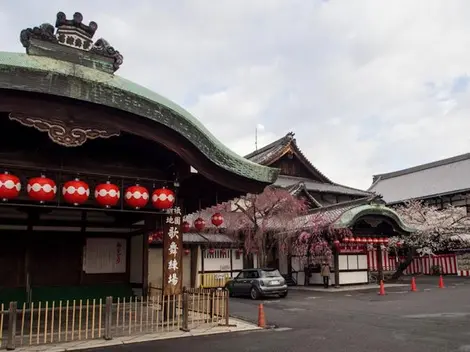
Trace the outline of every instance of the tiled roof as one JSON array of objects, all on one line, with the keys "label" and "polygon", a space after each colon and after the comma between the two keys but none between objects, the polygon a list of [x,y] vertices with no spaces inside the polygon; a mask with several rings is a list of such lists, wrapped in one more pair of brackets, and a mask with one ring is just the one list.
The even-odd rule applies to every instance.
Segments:
[{"label": "tiled roof", "polygon": [[[211,243],[228,244],[232,244],[237,242],[227,235],[223,234],[210,234],[188,233],[183,233],[183,243],[188,244],[204,244]],[[161,244],[163,240],[156,240],[151,244]]]},{"label": "tiled roof", "polygon": [[397,171],[373,176],[373,185],[367,190],[382,195],[384,200],[388,203],[398,203],[412,199],[423,199],[448,194],[466,191],[470,191],[470,153],[465,154],[409,168]]},{"label": "tiled roof", "polygon": [[306,196],[308,201],[317,207],[322,207],[322,204],[315,199],[308,191],[306,187],[304,182],[300,182],[293,184],[290,186],[284,188],[292,195],[292,196],[297,197],[301,195],[302,194]]},{"label": "tiled roof", "polygon": [[249,154],[245,155],[245,158],[256,163],[267,166],[269,165],[281,157],[287,150],[289,148],[297,155],[299,159],[310,171],[313,174],[320,178],[324,182],[333,183],[322,173],[307,159],[298,146],[293,132],[290,132],[283,137]]},{"label": "tiled roof", "polygon": [[291,186],[300,182],[304,183],[307,190],[322,193],[332,193],[348,195],[361,196],[367,196],[371,195],[371,192],[365,191],[334,183],[323,183],[311,180],[306,178],[302,178],[291,176],[280,175],[274,184],[276,186],[287,187]]},{"label": "tiled roof", "polygon": [[310,162],[301,151],[296,142],[293,132],[289,132],[287,135],[245,156],[245,158],[257,163],[264,165],[269,165],[282,156],[289,147],[296,153],[299,158],[313,174],[318,176],[323,182],[315,181],[309,178],[305,178],[283,175],[279,175],[277,181],[273,184],[283,187],[290,187],[300,182],[304,183],[307,190],[323,193],[332,193],[359,196],[368,196],[372,193],[366,191],[353,188],[339,184],[333,182],[329,179],[310,163]]},{"label": "tiled roof", "polygon": [[[158,94],[144,87],[118,76],[89,67],[47,57],[7,52],[0,52],[0,89],[32,92],[67,98],[117,109],[154,122],[156,130],[163,125],[173,130],[187,139],[206,157],[213,163],[223,169],[242,177],[264,183],[271,184],[277,178],[278,170],[249,161],[229,149],[212,135],[203,124],[182,107]],[[58,80],[65,83],[57,84]]]},{"label": "tiled roof", "polygon": [[321,216],[321,220],[329,224],[333,223],[337,220],[347,211],[359,206],[372,203],[380,203],[379,197],[375,195],[370,195],[366,197],[350,201],[343,202],[327,206],[321,208],[315,209],[308,214],[297,218],[298,226],[307,226]]}]

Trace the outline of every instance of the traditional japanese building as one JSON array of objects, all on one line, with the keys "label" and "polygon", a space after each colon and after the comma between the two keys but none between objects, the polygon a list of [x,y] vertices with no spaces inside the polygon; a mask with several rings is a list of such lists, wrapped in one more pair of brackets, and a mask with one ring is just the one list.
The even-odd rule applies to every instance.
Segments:
[{"label": "traditional japanese building", "polygon": [[[265,166],[280,168],[280,175],[271,187],[279,187],[306,201],[309,207],[309,214],[297,218],[299,232],[308,231],[312,224],[313,219],[321,219],[325,226],[343,233],[348,229],[354,236],[352,241],[344,242],[328,243],[329,247],[334,247],[334,269],[331,282],[341,285],[348,284],[369,283],[369,271],[387,271],[388,263],[385,248],[388,237],[413,231],[406,226],[392,209],[386,206],[381,197],[370,192],[335,183],[314,166],[301,151],[291,131],[285,136],[245,156],[249,160]],[[319,284],[321,280],[318,266],[308,269],[308,258],[273,247],[268,260],[269,266],[278,268],[292,284]],[[210,218],[218,208],[210,208],[192,214],[191,219],[202,216],[210,226]],[[224,270],[211,266],[212,273],[227,274],[232,277],[238,273],[238,267]],[[225,234],[203,234],[208,240],[205,246],[206,252],[219,236],[227,237]],[[227,211],[235,209],[231,204],[240,200],[235,199],[226,203]],[[205,273],[199,265],[199,275]],[[211,257],[207,257],[206,262],[211,262]],[[231,228],[226,228],[227,234]],[[230,246],[227,242],[226,247]]]},{"label": "traditional japanese building", "polygon": [[[21,31],[20,40],[27,53],[0,52],[0,168],[2,172],[0,176],[0,302],[79,298],[99,298],[107,295],[124,296],[136,291],[147,292],[149,267],[148,234],[163,228],[163,243],[174,258],[163,265],[165,276],[162,281],[180,289],[185,277],[180,229],[180,212],[184,214],[251,192],[259,192],[276,180],[279,171],[242,158],[225,147],[194,117],[178,105],[149,90],[114,74],[123,63],[123,55],[103,39],[92,39],[99,26],[94,22],[85,25],[81,13],[75,13],[71,20],[59,12],[54,25],[47,23]],[[199,172],[191,174],[191,166]]]},{"label": "traditional japanese building", "polygon": [[402,204],[408,200],[414,199],[423,201],[430,205],[436,206],[441,208],[447,204],[451,204],[455,206],[465,206],[468,212],[469,207],[470,181],[467,176],[470,172],[470,153],[461,155],[396,171],[392,172],[374,175],[372,184],[368,191],[381,195],[386,203],[391,206]]},{"label": "traditional japanese building", "polygon": [[[412,231],[404,224],[393,210],[387,207],[381,198],[370,192],[335,183],[311,163],[302,152],[297,143],[293,133],[289,131],[287,135],[245,156],[248,159],[265,166],[276,167],[280,169],[280,174],[273,186],[283,187],[288,190],[291,194],[306,199],[310,208],[310,214],[299,219],[299,229],[304,228],[308,231],[310,219],[321,217],[330,227],[338,230],[349,229],[354,236],[352,243],[341,243],[336,246],[334,272],[330,281],[339,285],[363,283],[369,282],[368,272],[378,270],[382,271],[387,269],[386,254],[382,250],[387,238],[399,233],[403,234]],[[284,254],[278,250],[273,256],[273,264],[294,283],[301,284],[318,284],[322,281],[319,272],[319,267],[312,268],[306,278],[305,258],[301,258],[290,253]],[[372,251],[370,247],[375,247],[376,251]]]},{"label": "traditional japanese building", "polygon": [[280,174],[274,185],[287,188],[294,194],[306,198],[312,209],[338,203],[362,198],[370,196],[372,193],[343,185],[333,182],[319,170],[307,159],[298,146],[293,132],[290,132],[283,137],[245,156],[246,159],[265,166],[275,167],[280,169]]}]

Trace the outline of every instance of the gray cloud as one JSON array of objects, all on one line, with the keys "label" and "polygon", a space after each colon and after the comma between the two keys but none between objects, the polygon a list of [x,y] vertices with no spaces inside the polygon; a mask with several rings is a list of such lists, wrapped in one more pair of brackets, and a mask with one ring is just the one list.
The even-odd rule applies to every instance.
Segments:
[{"label": "gray cloud", "polygon": [[47,2],[26,1],[4,2],[0,11],[1,50],[22,51],[18,38],[20,29],[54,21],[56,12],[61,10],[71,15],[76,11],[82,12],[86,21],[94,20],[100,25],[96,37],[104,37],[124,54],[125,62],[119,74],[148,87],[177,102],[196,115],[215,135],[238,153],[245,154],[254,148],[254,127],[261,122],[265,127],[258,137],[260,145],[293,130],[303,151],[319,169],[335,181],[364,188],[371,183],[371,175],[468,151],[470,120],[469,92],[466,88],[469,67],[470,39],[467,34],[470,26],[467,19],[470,3],[464,0],[368,1],[239,0],[117,1],[61,1],[51,0]]}]

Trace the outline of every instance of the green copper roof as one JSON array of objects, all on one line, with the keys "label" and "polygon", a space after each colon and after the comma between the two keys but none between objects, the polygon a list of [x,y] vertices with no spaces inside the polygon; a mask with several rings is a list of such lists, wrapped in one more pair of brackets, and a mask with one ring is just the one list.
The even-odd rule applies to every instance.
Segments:
[{"label": "green copper roof", "polygon": [[[238,175],[264,183],[273,183],[276,179],[279,171],[273,168],[265,167],[250,161],[238,155],[226,147],[211,134],[195,117],[178,105],[150,90],[121,77],[86,66],[42,56],[37,56],[18,53],[0,52],[0,73],[11,75],[11,80],[0,79],[0,88],[42,93],[70,98],[111,107],[139,115],[164,125],[174,130],[189,140],[207,157],[218,166]],[[23,75],[31,76],[30,82],[36,83],[27,85],[14,78]],[[67,78],[67,86],[53,84],[58,77]]]},{"label": "green copper roof", "polygon": [[403,231],[408,233],[415,232],[415,229],[409,227],[403,222],[398,214],[392,209],[384,205],[380,204],[364,204],[350,209],[346,211],[335,221],[334,220],[333,226],[337,228],[345,228],[353,226],[356,221],[361,217],[368,215],[379,215],[393,219],[397,224]]}]

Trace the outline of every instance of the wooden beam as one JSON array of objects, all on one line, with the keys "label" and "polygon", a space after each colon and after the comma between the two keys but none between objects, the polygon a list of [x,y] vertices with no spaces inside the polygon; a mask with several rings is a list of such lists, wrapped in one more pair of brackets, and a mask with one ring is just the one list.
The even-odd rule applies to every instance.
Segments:
[{"label": "wooden beam", "polygon": [[[45,220],[37,219],[31,221],[34,221],[33,226],[56,227],[71,227],[84,228],[82,227],[91,228],[119,228],[140,229],[143,227],[142,225],[126,224],[115,222],[88,221],[78,220],[71,221],[65,220]],[[0,216],[0,223],[3,225],[11,225],[15,226],[22,225],[26,225],[27,221],[24,219],[13,219]]]}]

